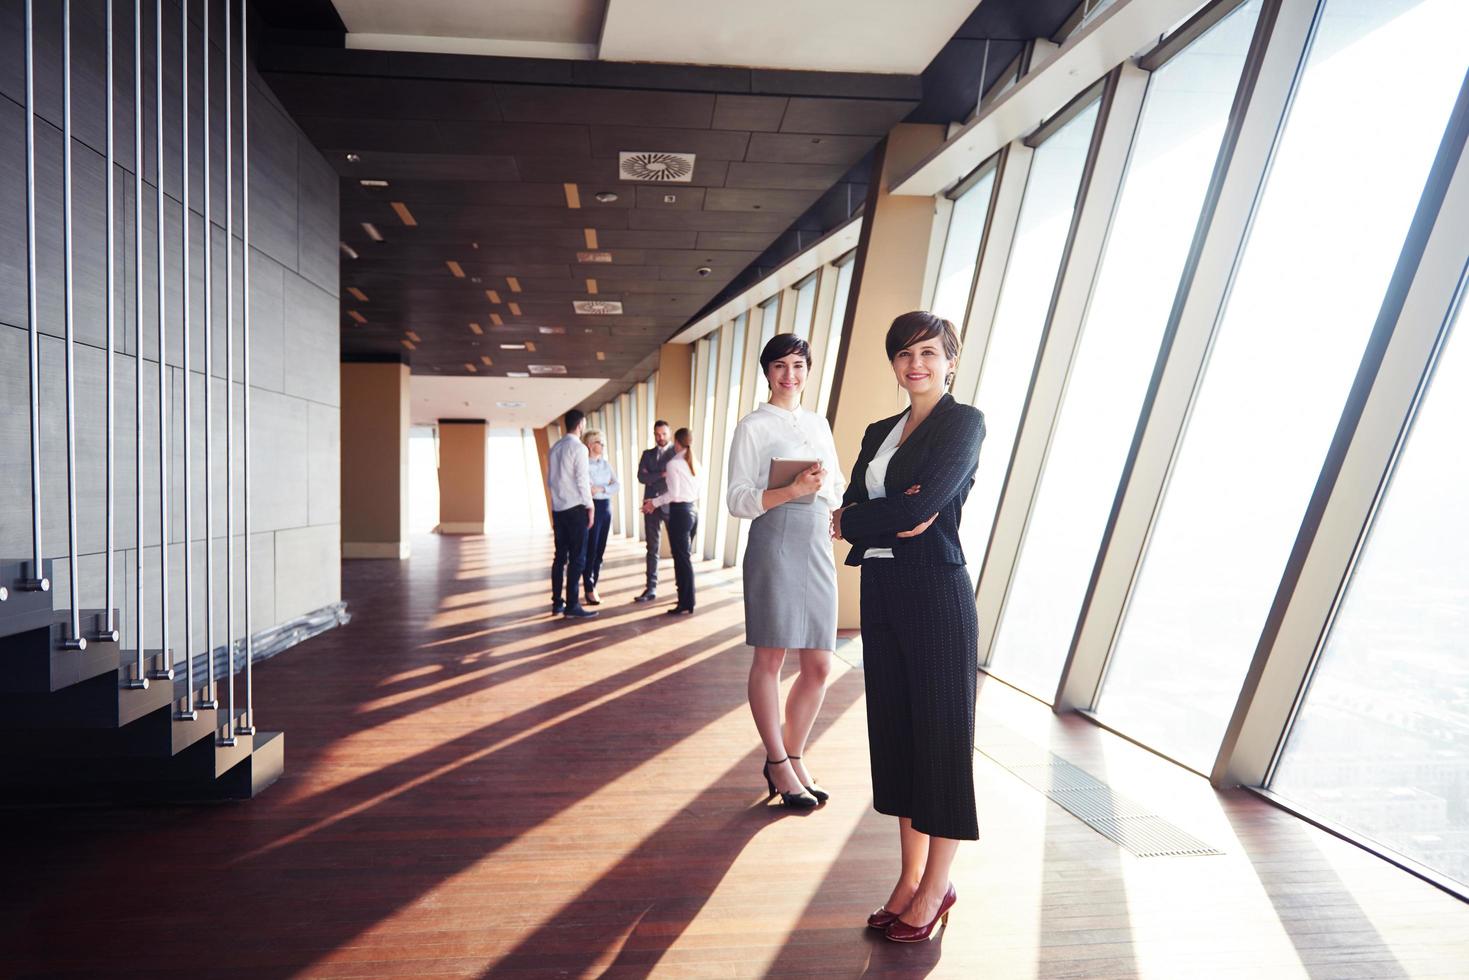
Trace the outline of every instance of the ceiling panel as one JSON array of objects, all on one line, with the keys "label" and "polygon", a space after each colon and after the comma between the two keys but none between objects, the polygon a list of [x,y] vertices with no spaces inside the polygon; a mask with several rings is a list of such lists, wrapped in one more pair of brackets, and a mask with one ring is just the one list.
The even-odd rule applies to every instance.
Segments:
[{"label": "ceiling panel", "polygon": [[[403,354],[416,374],[500,377],[534,363],[563,364],[571,378],[624,379],[713,299],[873,148],[888,124],[917,102],[900,98],[903,79],[671,66],[578,65],[574,71],[537,61],[362,51],[308,52],[277,39],[262,55],[266,79],[341,177],[341,239],[359,256],[341,261],[342,343],[346,356]],[[696,162],[689,182],[630,182],[619,179],[620,151],[693,152]],[[572,303],[585,299],[621,302],[621,315],[577,315]],[[501,343],[534,343],[535,351],[505,351]],[[373,224],[385,241],[372,242],[362,223]]]}]

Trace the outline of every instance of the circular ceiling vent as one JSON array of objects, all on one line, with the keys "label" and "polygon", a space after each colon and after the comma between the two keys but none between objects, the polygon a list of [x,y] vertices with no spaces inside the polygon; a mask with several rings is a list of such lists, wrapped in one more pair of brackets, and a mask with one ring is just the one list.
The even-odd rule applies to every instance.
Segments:
[{"label": "circular ceiling vent", "polygon": [[605,301],[595,300],[593,301],[573,301],[574,310],[577,314],[588,315],[612,315],[623,314],[623,304],[619,301]]},{"label": "circular ceiling vent", "polygon": [[661,182],[690,182],[695,159],[692,154],[657,152],[625,152],[619,154],[619,175],[623,180]]}]

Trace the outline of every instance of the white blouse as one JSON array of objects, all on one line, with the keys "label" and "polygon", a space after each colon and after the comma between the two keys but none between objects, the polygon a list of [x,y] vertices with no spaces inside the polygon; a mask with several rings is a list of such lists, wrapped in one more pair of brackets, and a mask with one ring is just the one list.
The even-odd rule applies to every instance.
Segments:
[{"label": "white blouse", "polygon": [[666,469],[667,492],[651,499],[655,507],[661,507],[670,503],[697,503],[701,495],[703,466],[697,476],[693,473],[688,464],[685,451],[681,450],[668,462]]},{"label": "white blouse", "polygon": [[820,460],[827,472],[817,497],[830,509],[839,509],[845,485],[830,428],[824,416],[800,408],[790,411],[763,402],[752,412],[739,421],[731,441],[727,502],[730,513],[736,517],[754,520],[766,512],[761,496],[768,487],[770,461],[774,458]]},{"label": "white blouse", "polygon": [[[905,411],[899,418],[886,437],[869,463],[865,473],[865,486],[869,500],[883,499],[886,495],[885,479],[891,460],[898,450],[907,416]],[[894,558],[892,548],[869,548],[863,553],[864,560],[871,558]]]}]

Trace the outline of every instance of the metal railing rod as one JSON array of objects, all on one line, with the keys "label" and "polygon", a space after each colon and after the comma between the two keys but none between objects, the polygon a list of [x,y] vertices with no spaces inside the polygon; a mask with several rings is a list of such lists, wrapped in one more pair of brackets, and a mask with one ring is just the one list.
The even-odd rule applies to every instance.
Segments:
[{"label": "metal railing rod", "polygon": [[203,698],[195,706],[204,709],[216,709],[218,702],[213,668],[215,651],[213,516],[213,372],[214,368],[213,339],[214,315],[213,292],[212,156],[211,135],[212,78],[210,64],[210,11],[214,3],[204,2],[202,12],[202,64],[204,101],[201,113],[203,129],[203,209],[205,273],[204,278],[205,329],[204,334],[205,387],[204,434],[205,571],[204,584],[205,601],[206,671]]},{"label": "metal railing rod", "polygon": [[180,3],[180,30],[181,184],[182,395],[183,455],[183,566],[184,636],[183,640],[187,696],[186,707],[175,712],[177,720],[196,720],[193,659],[192,502],[192,440],[191,271],[189,132],[189,3]]},{"label": "metal railing rod", "polygon": [[126,682],[129,688],[146,689],[149,684],[145,659],[145,641],[144,618],[145,611],[144,508],[143,371],[144,365],[144,285],[143,262],[144,243],[143,112],[143,89],[142,0],[134,0],[133,101],[134,251],[134,283],[135,435],[135,591],[132,615],[135,628],[136,660],[133,677]]},{"label": "metal railing rod", "polygon": [[35,172],[34,1],[26,0],[24,8],[24,50],[26,105],[25,146],[28,334],[29,424],[33,557],[29,576],[16,581],[17,588],[24,591],[48,591],[51,583],[44,574],[42,524],[39,377],[39,324],[35,200],[36,195]]},{"label": "metal railing rod", "polygon": [[231,477],[233,472],[233,404],[234,326],[235,321],[233,256],[234,196],[232,38],[233,0],[225,0],[225,22],[223,26],[224,54],[226,149],[226,230],[227,253],[225,281],[226,297],[226,436],[225,441],[226,473],[225,490],[226,500],[225,645],[227,684],[226,695],[226,721],[224,735],[217,738],[218,744],[230,746],[235,745],[234,622],[234,489]]},{"label": "metal railing rod", "polygon": [[67,498],[68,566],[70,602],[69,634],[61,643],[62,649],[85,650],[87,641],[81,632],[76,487],[75,432],[74,267],[71,48],[71,0],[62,0],[62,79],[63,199],[62,206],[63,240],[65,439]]},{"label": "metal railing rod", "polygon": [[105,306],[105,410],[104,605],[102,614],[92,634],[92,639],[116,643],[118,636],[114,610],[116,602],[114,573],[115,535],[115,326],[115,220],[114,49],[114,6],[112,0],[105,0],[105,123],[106,127],[104,173],[106,182],[104,219],[106,230],[104,287],[106,291]]},{"label": "metal railing rod", "polygon": [[245,710],[239,732],[254,735],[251,606],[250,475],[250,312],[248,299],[250,282],[250,177],[248,91],[247,6],[242,1],[240,16],[241,152],[242,187],[242,291],[245,298],[242,313],[242,477],[243,503],[242,525],[243,543],[243,597]]},{"label": "metal railing rod", "polygon": [[173,680],[173,659],[169,643],[169,598],[168,561],[169,503],[168,460],[169,451],[166,331],[166,253],[164,167],[164,125],[165,119],[163,39],[164,35],[163,0],[157,0],[156,9],[155,57],[156,221],[158,344],[158,392],[160,559],[160,657],[163,665],[149,673],[152,679]]}]

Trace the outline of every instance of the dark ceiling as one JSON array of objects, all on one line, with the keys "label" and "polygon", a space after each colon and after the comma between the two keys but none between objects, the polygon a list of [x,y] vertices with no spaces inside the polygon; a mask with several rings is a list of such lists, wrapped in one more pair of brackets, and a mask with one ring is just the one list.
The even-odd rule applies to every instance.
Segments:
[{"label": "dark ceiling", "polygon": [[[987,72],[992,82],[1024,37],[1053,34],[1075,1],[983,2],[921,77],[523,59],[349,50],[329,0],[256,0],[252,7],[265,29],[257,63],[267,82],[341,177],[341,235],[358,258],[341,257],[343,356],[405,355],[418,373],[502,375],[540,365],[563,365],[568,376],[635,381],[659,346],[717,299],[747,285],[852,215],[866,195],[872,149],[896,122],[962,120],[971,110],[981,83],[976,45],[995,37]],[[697,161],[689,184],[619,181],[618,151],[694,153]],[[621,315],[577,315],[576,300],[620,301]],[[582,262],[577,253],[602,252],[610,261]],[[375,243],[362,226],[370,222],[386,240]],[[616,202],[598,202],[600,191],[618,194]],[[531,350],[504,350],[500,345],[525,343]]]}]

